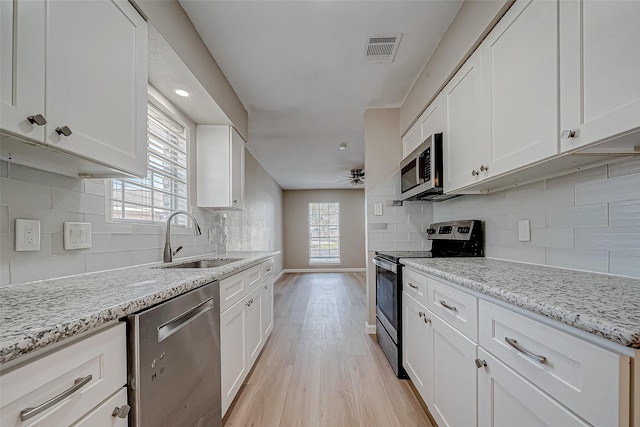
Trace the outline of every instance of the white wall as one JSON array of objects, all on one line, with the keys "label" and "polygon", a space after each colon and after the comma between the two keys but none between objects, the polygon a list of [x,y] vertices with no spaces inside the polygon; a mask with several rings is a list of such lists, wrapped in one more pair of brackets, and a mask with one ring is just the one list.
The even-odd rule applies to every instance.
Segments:
[{"label": "white wall", "polygon": [[[284,241],[284,269],[361,269],[365,267],[365,213],[364,191],[357,189],[346,189],[344,190],[285,190],[283,197]],[[308,204],[314,202],[340,202],[340,243],[341,263],[337,265],[309,265],[309,256]]]},{"label": "white wall", "polygon": [[[485,221],[486,256],[495,258],[635,277],[640,277],[640,158],[631,158],[588,170],[487,195],[469,195],[433,204],[433,219],[437,221],[459,219],[480,219]],[[518,242],[517,222],[524,219],[531,220],[531,242]]]}]

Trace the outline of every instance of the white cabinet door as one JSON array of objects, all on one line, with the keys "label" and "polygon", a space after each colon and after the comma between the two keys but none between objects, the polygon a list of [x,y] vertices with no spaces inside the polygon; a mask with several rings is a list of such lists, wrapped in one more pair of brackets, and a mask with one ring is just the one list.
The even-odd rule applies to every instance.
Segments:
[{"label": "white cabinet door", "polygon": [[[140,176],[146,175],[147,77],[147,24],[127,0],[95,0],[91,1],[48,1],[47,6],[46,35],[46,111],[48,123],[46,127],[46,143],[69,152],[105,163]],[[59,135],[56,129],[68,126],[72,133],[68,136]]]},{"label": "white cabinet door", "polygon": [[445,194],[477,182],[486,177],[488,173],[479,169],[482,165],[487,166],[489,162],[489,129],[487,100],[483,93],[483,76],[481,51],[477,50],[467,61],[444,88],[442,92],[443,139],[444,187]]},{"label": "white cabinet door", "polygon": [[486,38],[479,49],[482,51],[484,95],[488,98],[491,127],[488,176],[495,176],[558,154],[558,1],[544,1],[522,0],[516,2]]},{"label": "white cabinet door", "polygon": [[403,148],[403,159],[422,143],[420,130],[419,123],[416,122],[407,132],[402,138]]},{"label": "white cabinet door", "polygon": [[640,37],[640,1],[560,1],[560,48],[561,130],[576,130],[576,137],[561,139],[561,150],[565,152],[640,127],[640,55],[637,50]]},{"label": "white cabinet door", "polygon": [[73,427],[128,427],[128,415],[123,418],[116,415],[114,416],[114,410],[128,404],[127,403],[127,391],[126,387],[123,387],[115,394],[70,426]]},{"label": "white cabinet door", "polygon": [[436,133],[442,133],[442,95],[438,93],[438,95],[427,108],[418,120],[419,125],[420,127],[421,141],[423,141],[430,136]]},{"label": "white cabinet door", "polygon": [[274,299],[273,301],[274,293],[274,280],[267,280],[262,284],[261,309],[261,320],[263,341],[265,341],[273,329],[274,315],[273,309]]},{"label": "white cabinet door", "polygon": [[0,29],[1,33],[0,44],[0,124],[2,128],[19,135],[44,142],[44,126],[30,123],[27,118],[39,114],[45,116],[44,96],[45,68],[44,64],[45,56],[45,21],[46,3],[42,0],[24,1],[12,0],[2,0],[0,4]]},{"label": "white cabinet door", "polygon": [[581,419],[486,352],[481,347],[478,351],[478,358],[485,361],[487,365],[478,369],[478,427],[553,427],[557,426],[568,427],[586,426],[590,425]]},{"label": "white cabinet door", "polygon": [[246,337],[247,313],[245,304],[247,300],[243,299],[220,315],[221,373],[222,411],[223,416],[229,407],[242,384],[248,372]]},{"label": "white cabinet door", "polygon": [[241,210],[244,209],[245,177],[245,143],[236,130],[232,128],[231,142],[232,146],[231,151],[231,206],[235,209]]},{"label": "white cabinet door", "polygon": [[257,288],[245,298],[246,316],[246,345],[248,366],[251,367],[257,358],[261,351],[263,342],[262,317],[261,310],[262,312],[262,288]]},{"label": "white cabinet door", "polygon": [[424,307],[415,300],[405,291],[402,296],[403,300],[402,322],[403,328],[403,365],[414,385],[427,405],[431,406],[434,402],[433,373],[433,330],[430,315]]},{"label": "white cabinet door", "polygon": [[434,400],[430,410],[439,427],[475,427],[477,420],[477,377],[475,361],[477,352],[477,345],[435,315],[430,315],[433,326]]}]

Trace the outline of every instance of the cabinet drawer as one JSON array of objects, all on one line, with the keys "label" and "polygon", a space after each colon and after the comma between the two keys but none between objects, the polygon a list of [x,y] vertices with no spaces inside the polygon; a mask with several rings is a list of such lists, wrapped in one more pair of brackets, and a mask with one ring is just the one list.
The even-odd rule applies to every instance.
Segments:
[{"label": "cabinet drawer", "polygon": [[250,292],[256,288],[262,281],[262,265],[258,265],[251,268],[244,272],[246,279],[248,292]]},{"label": "cabinet drawer", "polygon": [[600,426],[611,426],[628,425],[630,359],[625,356],[621,356],[499,306],[482,300],[479,311],[479,337],[480,345],[518,373],[592,424]]},{"label": "cabinet drawer", "polygon": [[245,272],[240,273],[225,279],[220,282],[220,311],[221,313],[225,311],[247,294],[247,284]]},{"label": "cabinet drawer", "polygon": [[71,427],[128,427],[128,416],[123,418],[113,415],[115,408],[119,408],[127,404],[127,391],[126,387],[122,387],[121,389],[107,400],[76,422]]},{"label": "cabinet drawer", "polygon": [[429,292],[427,302],[427,308],[471,339],[476,342],[478,338],[477,332],[477,306],[478,302],[476,297],[433,279],[429,278],[428,283]]},{"label": "cabinet drawer", "polygon": [[[70,425],[107,398],[115,391],[126,384],[126,333],[125,324],[123,323],[84,339],[2,375],[0,379],[0,387],[2,402],[0,425],[13,427],[33,425],[50,426]],[[20,420],[21,412],[28,408],[36,408],[51,399],[63,394],[82,381],[87,383],[68,397],[60,399],[60,403],[25,421]]]},{"label": "cabinet drawer", "polygon": [[402,269],[403,281],[403,291],[405,292],[421,304],[426,307],[427,303],[427,278],[421,274],[405,267]]},{"label": "cabinet drawer", "polygon": [[273,276],[273,259],[271,258],[261,263],[262,271],[261,269],[262,275],[262,279],[265,280]]}]

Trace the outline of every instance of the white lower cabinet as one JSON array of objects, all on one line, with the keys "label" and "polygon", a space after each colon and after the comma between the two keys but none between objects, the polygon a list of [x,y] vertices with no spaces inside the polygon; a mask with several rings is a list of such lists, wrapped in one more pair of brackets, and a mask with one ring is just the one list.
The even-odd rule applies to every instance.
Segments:
[{"label": "white lower cabinet", "polygon": [[[262,274],[257,279],[256,272],[262,271],[267,263],[271,266],[272,260],[268,259],[259,265],[225,279],[221,282],[229,283],[230,287],[225,289],[221,288],[221,296],[230,294],[229,290],[233,289],[234,298],[240,298],[227,309],[221,309],[220,324],[221,368],[221,394],[222,416],[226,413],[263,348],[266,341],[273,328],[273,281],[264,279]],[[237,295],[235,291],[241,288],[233,283],[245,283]],[[252,282],[251,286],[245,285]]]},{"label": "white lower cabinet", "polygon": [[567,409],[481,348],[478,351],[478,358],[486,363],[486,366],[478,370],[478,427],[511,427],[516,426],[523,427],[546,426],[551,427],[560,426],[564,427],[585,426],[589,425]]},{"label": "white lower cabinet", "polygon": [[125,386],[107,400],[76,422],[71,427],[128,427],[128,415],[123,417],[117,414],[122,407],[127,405],[127,390]]},{"label": "white lower cabinet", "polygon": [[596,426],[619,427],[638,426],[637,420],[632,420],[632,384],[631,359],[622,348],[619,353],[612,347],[604,348],[570,333],[570,328],[559,324],[557,328],[548,322],[542,323],[524,310],[502,306],[470,293],[439,278],[405,268],[405,282],[420,283],[427,302],[418,302],[414,286],[403,290],[403,365],[439,427],[517,427]]},{"label": "white lower cabinet", "polygon": [[[72,424],[98,426],[109,426],[128,425],[127,417],[116,419],[112,415],[115,408],[127,404],[127,399],[125,386],[127,379],[126,327],[123,322],[115,326],[45,355],[40,358],[2,374],[0,378],[0,394],[1,398],[0,425],[16,427],[35,426],[47,426],[55,427]],[[88,416],[91,421],[86,423]]]},{"label": "white lower cabinet", "polygon": [[431,318],[433,325],[433,373],[434,400],[431,408],[431,412],[439,427],[471,427],[476,425],[477,385],[477,376],[475,362],[477,351],[477,345],[451,326],[433,314]]}]

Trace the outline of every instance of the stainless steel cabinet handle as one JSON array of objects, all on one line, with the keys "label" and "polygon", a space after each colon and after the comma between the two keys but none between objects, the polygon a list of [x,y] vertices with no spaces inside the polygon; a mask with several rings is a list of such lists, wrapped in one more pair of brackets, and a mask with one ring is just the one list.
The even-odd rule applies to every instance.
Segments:
[{"label": "stainless steel cabinet handle", "polygon": [[71,129],[68,126],[64,125],[66,126],[58,127],[54,130],[60,135],[64,135],[66,137],[70,136],[72,133]]},{"label": "stainless steel cabinet handle", "polygon": [[126,418],[131,408],[129,405],[126,404],[115,408],[112,414],[112,417]]},{"label": "stainless steel cabinet handle", "polygon": [[516,339],[505,337],[505,341],[511,346],[519,352],[536,361],[543,364],[546,363],[546,357],[544,356],[538,355],[524,348],[517,343]]},{"label": "stainless steel cabinet handle", "polygon": [[92,380],[92,375],[88,375],[85,377],[77,378],[74,382],[73,386],[56,396],[42,404],[35,407],[27,408],[21,411],[20,416],[21,421],[25,421],[41,413],[62,401],[72,395],[87,384]]},{"label": "stainless steel cabinet handle", "polygon": [[44,126],[47,122],[46,118],[41,114],[35,114],[37,115],[28,116],[27,119],[31,124],[35,124],[39,126]]},{"label": "stainless steel cabinet handle", "polygon": [[479,175],[480,172],[476,170],[472,170],[471,174],[475,177],[475,176]]},{"label": "stainless steel cabinet handle", "polygon": [[444,307],[452,311],[457,311],[457,307],[447,304],[445,300],[440,300],[439,303]]},{"label": "stainless steel cabinet handle", "polygon": [[268,289],[268,285],[265,285],[264,288],[266,291]]},{"label": "stainless steel cabinet handle", "polygon": [[481,172],[488,171],[489,167],[484,165],[481,165],[480,170]]},{"label": "stainless steel cabinet handle", "polygon": [[420,311],[419,313],[418,311],[419,317],[424,317],[426,314],[425,313]]},{"label": "stainless steel cabinet handle", "polygon": [[425,316],[424,318],[424,322],[427,323],[431,323],[431,319],[430,318]]},{"label": "stainless steel cabinet handle", "polygon": [[482,367],[486,367],[487,366],[487,362],[484,360],[477,358],[476,360],[475,358],[475,363],[478,369]]},{"label": "stainless steel cabinet handle", "polygon": [[563,130],[561,133],[561,138],[564,139],[574,138],[576,135],[577,134],[575,130]]},{"label": "stainless steel cabinet handle", "polygon": [[407,284],[412,288],[418,290],[419,290],[418,286],[414,285],[410,282]]},{"label": "stainless steel cabinet handle", "polygon": [[233,203],[238,203],[238,200],[233,200]]}]

